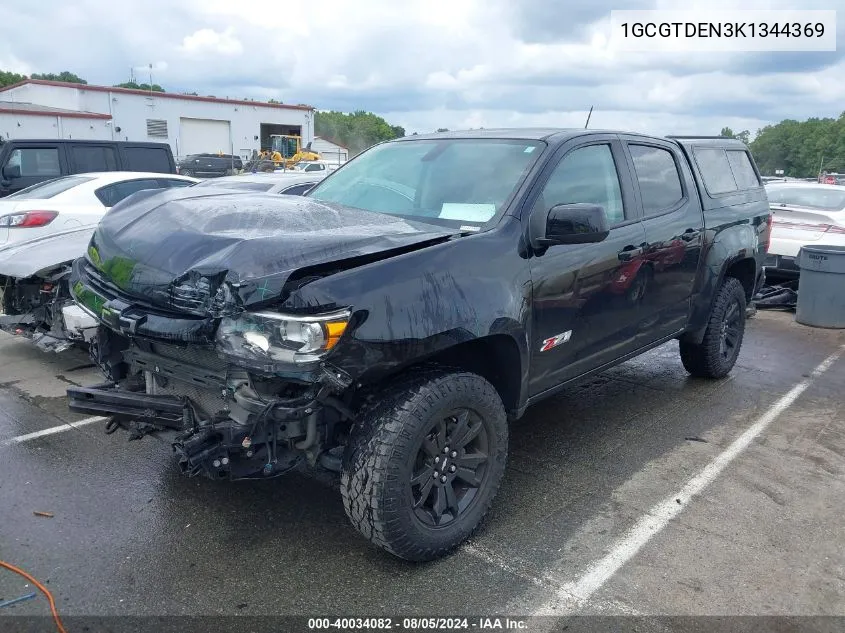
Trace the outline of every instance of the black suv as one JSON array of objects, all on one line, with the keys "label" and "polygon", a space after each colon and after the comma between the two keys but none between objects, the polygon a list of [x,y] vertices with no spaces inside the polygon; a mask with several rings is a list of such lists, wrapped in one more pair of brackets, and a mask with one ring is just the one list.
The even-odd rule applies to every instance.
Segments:
[{"label": "black suv", "polygon": [[585,130],[488,130],[410,137],[373,146],[321,182],[304,197],[219,193],[193,188],[138,195],[111,210],[100,223],[85,257],[75,261],[71,284],[75,300],[102,323],[90,350],[109,381],[100,387],[68,389],[71,409],[113,416],[108,428],[125,427],[134,436],[169,431],[183,473],[218,478],[272,478],[303,463],[340,472],[342,501],[353,524],[367,539],[400,557],[419,561],[444,555],[469,536],[489,510],[505,470],[509,421],[567,385],[676,338],[684,366],[691,375],[720,379],[733,369],[742,344],[747,304],[763,280],[762,266],[770,233],[770,212],[759,174],[746,147],[740,141],[718,138],[670,138]]},{"label": "black suv", "polygon": [[40,182],[72,174],[111,171],[132,171],[176,174],[176,166],[170,145],[166,143],[53,139],[38,140],[34,139],[14,139],[5,141],[0,140],[0,198]]}]

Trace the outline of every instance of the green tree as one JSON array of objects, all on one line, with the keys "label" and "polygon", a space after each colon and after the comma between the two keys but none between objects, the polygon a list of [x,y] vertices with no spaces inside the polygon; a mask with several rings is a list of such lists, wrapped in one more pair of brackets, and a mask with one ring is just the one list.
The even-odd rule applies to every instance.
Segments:
[{"label": "green tree", "polygon": [[720,136],[737,139],[741,141],[747,145],[750,141],[750,133],[748,130],[744,130],[738,133],[734,133],[732,129],[728,127],[724,127],[720,132]]},{"label": "green tree", "polygon": [[272,98],[268,100],[267,103],[280,105],[283,103],[280,101]]},{"label": "green tree", "polygon": [[758,131],[750,145],[751,150],[763,175],[772,175],[776,169],[783,169],[785,175],[795,177],[815,177],[822,171],[845,171],[845,112],[836,119],[830,118],[811,118],[802,122],[788,119],[774,125],[768,125]]},{"label": "green tree", "polygon": [[87,84],[88,82],[75,74],[68,71],[63,71],[57,74],[55,73],[35,73],[31,75],[31,79],[42,80],[64,82],[70,83]]},{"label": "green tree", "polygon": [[436,132],[440,133],[443,132],[447,132],[450,130],[447,128],[437,128]]},{"label": "green tree", "polygon": [[147,83],[139,83],[135,81],[128,81],[130,82],[125,82],[114,85],[114,87],[140,90],[158,92],[166,92],[160,85],[156,84],[151,85]]},{"label": "green tree", "polygon": [[2,87],[15,84],[25,80],[27,77],[24,75],[6,71],[0,71],[0,87]]},{"label": "green tree", "polygon": [[351,154],[356,154],[373,145],[383,141],[405,136],[405,130],[400,126],[392,126],[381,117],[369,112],[359,111],[348,113],[332,111],[328,112],[317,112],[315,119],[315,134],[330,141],[349,147]]}]

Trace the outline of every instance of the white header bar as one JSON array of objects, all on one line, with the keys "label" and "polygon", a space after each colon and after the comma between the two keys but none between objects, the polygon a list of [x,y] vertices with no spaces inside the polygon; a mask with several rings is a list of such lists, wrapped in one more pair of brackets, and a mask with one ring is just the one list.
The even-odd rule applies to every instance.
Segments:
[{"label": "white header bar", "polygon": [[611,48],[621,51],[671,52],[749,52],[802,51],[836,51],[836,10],[776,10],[692,9],[688,10],[611,10]]}]

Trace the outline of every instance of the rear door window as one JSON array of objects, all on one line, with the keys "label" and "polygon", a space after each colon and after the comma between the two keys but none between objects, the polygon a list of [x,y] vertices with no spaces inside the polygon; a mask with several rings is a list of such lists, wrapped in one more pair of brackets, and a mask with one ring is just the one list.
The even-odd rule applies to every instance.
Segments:
[{"label": "rear door window", "polygon": [[653,215],[672,208],[678,204],[684,197],[681,179],[676,163],[671,152],[663,148],[634,144],[628,145],[633,160],[636,176],[641,194],[644,212],[646,216]]},{"label": "rear door window", "polygon": [[147,189],[158,189],[162,188],[158,180],[152,179],[139,179],[114,183],[100,188],[95,191],[97,198],[107,207],[112,207],[130,195],[139,191]]},{"label": "rear door window", "polygon": [[149,147],[124,147],[123,152],[124,162],[123,169],[130,171],[138,171],[160,173],[170,173],[172,170],[168,153],[165,148]]},{"label": "rear door window", "polygon": [[113,171],[117,170],[117,161],[115,148],[111,146],[88,145],[78,144],[70,147],[71,159],[75,172],[79,173]]}]

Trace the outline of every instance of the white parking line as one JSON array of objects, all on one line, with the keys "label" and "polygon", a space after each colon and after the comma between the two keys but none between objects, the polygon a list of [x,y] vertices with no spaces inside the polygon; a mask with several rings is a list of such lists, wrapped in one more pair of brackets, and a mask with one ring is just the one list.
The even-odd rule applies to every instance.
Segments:
[{"label": "white parking line", "polygon": [[820,376],[826,372],[845,351],[845,344],[839,350],[832,354],[816,367],[810,376],[796,385],[776,402],[753,424],[681,489],[653,507],[621,538],[616,542],[606,556],[590,565],[582,576],[576,581],[567,583],[560,587],[553,598],[536,610],[534,615],[557,616],[570,615],[578,607],[583,605],[627,562],[674,518],[680,514],[693,497],[701,492],[775,420]]},{"label": "white parking line", "polygon": [[67,431],[90,424],[107,420],[109,418],[97,416],[87,418],[73,422],[67,422],[64,424],[4,440],[0,440],[0,447],[14,445],[38,438]]}]

